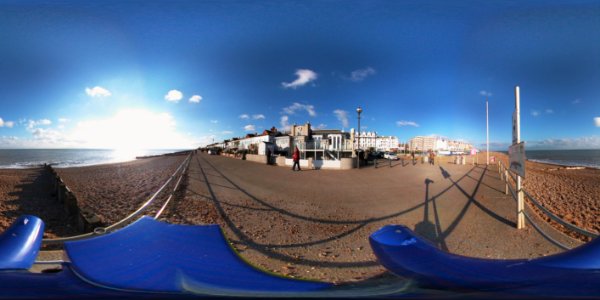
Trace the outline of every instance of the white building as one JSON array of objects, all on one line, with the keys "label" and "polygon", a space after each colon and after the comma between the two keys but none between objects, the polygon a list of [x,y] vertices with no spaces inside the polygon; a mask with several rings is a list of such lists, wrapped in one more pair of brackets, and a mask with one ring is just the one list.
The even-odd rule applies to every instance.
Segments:
[{"label": "white building", "polygon": [[419,152],[432,150],[433,151],[447,151],[462,152],[470,150],[472,147],[472,145],[465,142],[459,141],[455,141],[444,137],[434,136],[416,136],[408,141],[409,151],[415,151]]},{"label": "white building", "polygon": [[273,142],[273,137],[269,135],[262,135],[258,136],[247,136],[246,138],[240,139],[238,145],[239,149],[242,149],[247,150],[251,148],[251,145],[254,145],[255,149],[258,149],[259,144],[262,142]]},{"label": "white building", "polygon": [[363,149],[373,148],[377,151],[390,151],[398,149],[398,138],[394,136],[378,136],[376,132],[362,132],[356,137],[355,147]]}]

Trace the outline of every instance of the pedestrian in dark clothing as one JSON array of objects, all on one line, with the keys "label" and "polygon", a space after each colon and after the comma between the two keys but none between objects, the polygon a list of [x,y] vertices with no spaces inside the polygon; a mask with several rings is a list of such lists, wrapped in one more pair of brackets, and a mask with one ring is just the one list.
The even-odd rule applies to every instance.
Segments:
[{"label": "pedestrian in dark clothing", "polygon": [[271,153],[270,149],[267,148],[266,151],[266,164],[269,165],[270,165]]},{"label": "pedestrian in dark clothing", "polygon": [[297,166],[298,167],[298,171],[301,171],[299,163],[300,159],[300,154],[299,150],[296,145],[292,158],[294,163],[293,164],[292,170],[295,171],[295,167]]}]

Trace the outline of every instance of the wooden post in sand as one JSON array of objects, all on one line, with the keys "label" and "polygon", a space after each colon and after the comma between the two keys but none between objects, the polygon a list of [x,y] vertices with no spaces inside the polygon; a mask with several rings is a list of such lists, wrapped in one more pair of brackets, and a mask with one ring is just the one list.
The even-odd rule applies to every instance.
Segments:
[{"label": "wooden post in sand", "polygon": [[[524,194],[522,188],[522,178],[516,173],[517,179],[516,183],[517,197],[517,228],[521,229],[525,228],[524,203]],[[517,140],[512,142],[514,144],[518,144],[521,142],[520,135],[520,90],[519,86],[515,86],[515,114],[514,118],[515,126],[513,134],[513,139]],[[522,167],[525,169],[525,166]]]},{"label": "wooden post in sand", "polygon": [[504,176],[505,186],[505,193],[507,196],[509,192],[508,187],[508,170],[505,170],[503,176]]}]

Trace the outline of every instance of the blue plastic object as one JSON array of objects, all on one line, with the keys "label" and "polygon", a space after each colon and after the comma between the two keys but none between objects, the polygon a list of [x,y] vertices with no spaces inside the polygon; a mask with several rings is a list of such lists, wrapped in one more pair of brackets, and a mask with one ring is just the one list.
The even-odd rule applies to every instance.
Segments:
[{"label": "blue plastic object", "polygon": [[156,221],[149,217],[144,217],[130,225],[110,234],[85,240],[65,243],[65,249],[72,263],[73,270],[85,280],[101,286],[124,290],[154,292],[180,292],[200,294],[215,294],[292,293],[325,290],[333,285],[327,283],[290,279],[268,274],[249,265],[240,259],[230,246],[217,225],[192,226],[168,224]]},{"label": "blue plastic object", "polygon": [[452,254],[439,250],[432,244],[416,235],[409,228],[399,225],[387,225],[370,236],[371,246],[380,263],[394,274],[416,280],[421,286],[454,290],[502,291],[511,294],[561,296],[591,295],[600,296],[600,240],[595,240],[575,249],[559,254],[538,259],[498,260],[473,258]]},{"label": "blue plastic object", "polygon": [[42,220],[34,216],[25,215],[18,218],[0,237],[0,270],[4,270],[27,269],[31,268],[39,252],[43,236],[44,224]]},{"label": "blue plastic object", "polygon": [[97,286],[82,279],[71,271],[70,263],[65,263],[60,271],[48,273],[34,273],[19,271],[8,271],[0,272],[0,299],[177,299],[200,298],[196,295],[178,293],[176,294],[168,293],[150,293],[123,291]]}]

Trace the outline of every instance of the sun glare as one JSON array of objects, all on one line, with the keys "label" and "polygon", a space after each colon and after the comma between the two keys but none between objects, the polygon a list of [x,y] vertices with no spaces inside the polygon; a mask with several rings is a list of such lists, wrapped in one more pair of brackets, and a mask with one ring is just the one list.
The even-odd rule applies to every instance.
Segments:
[{"label": "sun glare", "polygon": [[131,153],[143,149],[161,149],[190,148],[191,142],[182,135],[176,131],[176,124],[174,119],[169,113],[157,113],[142,109],[126,109],[120,111],[112,117],[107,119],[81,121],[77,126],[73,134],[74,138],[81,142],[85,147],[116,149],[121,153]]}]

